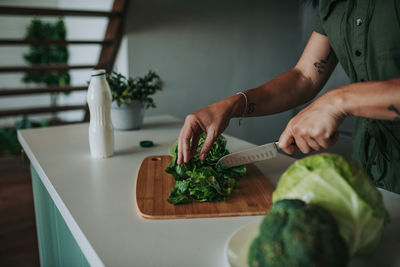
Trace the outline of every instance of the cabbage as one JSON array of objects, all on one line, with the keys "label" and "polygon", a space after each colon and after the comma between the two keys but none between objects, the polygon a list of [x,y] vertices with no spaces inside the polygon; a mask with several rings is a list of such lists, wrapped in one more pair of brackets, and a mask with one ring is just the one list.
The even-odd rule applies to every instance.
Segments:
[{"label": "cabbage", "polygon": [[319,205],[331,212],[338,224],[342,236],[345,240],[348,246],[350,254],[361,253],[367,253],[374,249],[379,243],[382,229],[384,225],[389,219],[388,213],[384,206],[381,195],[360,165],[352,161],[347,160],[340,155],[323,153],[306,157],[295,162],[289,167],[281,177],[273,196],[273,202],[283,199],[300,199],[306,202]]}]

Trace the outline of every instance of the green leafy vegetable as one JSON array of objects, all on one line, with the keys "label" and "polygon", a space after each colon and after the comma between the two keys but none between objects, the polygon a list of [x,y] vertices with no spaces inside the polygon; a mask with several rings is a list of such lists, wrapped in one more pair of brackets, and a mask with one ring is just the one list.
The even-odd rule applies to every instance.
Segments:
[{"label": "green leafy vegetable", "polygon": [[249,266],[256,267],[268,266],[272,267],[299,266],[312,266],[339,267],[346,266],[349,260],[349,254],[345,242],[339,233],[338,227],[336,222],[332,215],[326,210],[318,205],[308,204],[300,200],[281,200],[275,202],[270,212],[266,214],[259,228],[260,234],[252,243],[249,250],[248,259]]},{"label": "green leafy vegetable", "polygon": [[216,168],[216,164],[219,159],[230,153],[226,148],[226,139],[220,135],[213,145],[208,155],[204,161],[199,159],[199,155],[200,149],[205,139],[205,134],[200,139],[198,147],[195,156],[187,163],[177,165],[177,141],[169,148],[169,153],[172,157],[170,165],[166,168],[165,172],[172,174],[176,181],[176,185],[171,191],[168,202],[172,204],[182,204],[189,203],[193,200],[200,202],[211,201],[209,202],[223,201],[230,195],[232,191],[238,184],[237,180],[246,174],[246,167],[242,166],[227,168]]},{"label": "green leafy vegetable", "polygon": [[325,153],[311,156],[298,160],[289,167],[281,177],[273,196],[273,202],[283,199],[300,199],[306,202],[318,205],[326,209],[331,213],[338,223],[340,233],[346,241],[350,254],[368,252],[375,248],[379,242],[383,226],[389,220],[389,216],[385,208],[380,194],[360,165],[354,162],[349,161],[338,155]]}]

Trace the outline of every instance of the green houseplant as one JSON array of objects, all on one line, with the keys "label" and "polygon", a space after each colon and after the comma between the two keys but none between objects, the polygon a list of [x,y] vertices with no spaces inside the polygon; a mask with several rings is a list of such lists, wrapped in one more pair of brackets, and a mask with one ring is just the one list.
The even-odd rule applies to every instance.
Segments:
[{"label": "green houseplant", "polygon": [[[65,45],[45,44],[34,44],[29,46],[28,52],[24,54],[24,59],[32,66],[37,65],[56,64],[63,65],[67,64],[69,55],[68,49]],[[38,18],[34,18],[28,26],[26,32],[25,38],[28,40],[66,40],[66,28],[63,19],[61,18],[54,22],[45,22]],[[28,83],[34,83],[43,86],[66,86],[70,84],[70,75],[68,71],[45,71],[43,72],[27,72],[23,77],[23,82]],[[57,106],[58,93],[51,93],[51,106]],[[53,114],[53,120],[56,120],[55,114]]]},{"label": "green houseplant", "polygon": [[[38,45],[30,45],[28,53],[24,54],[24,58],[30,65],[55,64],[66,64],[69,56],[67,47],[52,44],[48,45]],[[28,27],[25,36],[27,40],[65,40],[66,36],[66,28],[63,19],[59,18],[56,22],[44,22],[38,18],[34,18]],[[70,84],[70,76],[68,71],[53,71],[49,72],[29,72],[24,75],[23,80],[26,84],[31,82],[39,84],[65,86]]]},{"label": "green houseplant", "polygon": [[111,117],[115,129],[125,130],[140,129],[142,124],[145,109],[150,108],[155,108],[156,106],[154,101],[151,95],[153,95],[158,91],[162,90],[162,84],[159,76],[155,71],[151,70],[143,77],[129,78],[115,71],[107,75],[107,81],[110,87],[112,96]]}]

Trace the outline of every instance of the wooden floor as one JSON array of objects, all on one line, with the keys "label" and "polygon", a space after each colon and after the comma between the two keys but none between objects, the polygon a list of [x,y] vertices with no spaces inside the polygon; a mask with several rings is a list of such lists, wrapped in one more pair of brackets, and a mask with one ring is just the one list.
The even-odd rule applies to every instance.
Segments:
[{"label": "wooden floor", "polygon": [[39,266],[39,258],[35,224],[31,182],[29,166],[24,164],[19,158],[3,158],[0,158],[0,266]]}]

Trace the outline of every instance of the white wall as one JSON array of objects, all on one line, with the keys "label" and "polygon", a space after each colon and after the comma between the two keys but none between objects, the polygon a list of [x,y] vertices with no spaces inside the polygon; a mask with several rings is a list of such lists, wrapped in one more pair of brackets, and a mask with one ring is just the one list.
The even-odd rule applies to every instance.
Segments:
[{"label": "white wall", "polygon": [[[131,76],[143,75],[150,69],[156,69],[165,83],[164,91],[154,96],[158,108],[147,111],[147,114],[169,113],[183,119],[187,114],[239,91],[252,88],[271,79],[277,75],[293,67],[299,56],[300,23],[299,18],[299,7],[296,1],[252,1],[238,0],[234,1],[222,0],[218,1],[172,0],[168,1],[158,0],[137,0],[130,3],[127,31],[129,58],[129,70]],[[226,132],[259,144],[278,139],[292,113],[291,111],[281,114],[267,117],[245,119],[240,128],[234,120]]]},{"label": "white wall", "polygon": [[[72,40],[77,40],[81,39],[90,40],[103,40],[108,22],[108,18],[96,17],[66,17],[65,22],[67,29],[67,39]],[[71,45],[69,48],[70,57],[69,58],[69,64],[73,65],[86,64],[97,64],[101,49],[101,45]],[[58,0],[58,7],[62,9],[69,9],[92,10],[107,11],[111,10],[114,0]],[[115,66],[120,72],[128,74],[127,53],[127,49],[126,40],[123,40],[120,47]],[[86,100],[86,91],[80,91],[67,96],[61,96],[59,103],[62,105],[85,104]],[[90,78],[90,70],[86,69],[84,70],[71,70],[71,85],[76,86],[85,84]],[[80,110],[74,112],[62,113],[60,117],[66,120],[76,120],[80,118],[84,115]]]},{"label": "white wall", "polygon": [[[86,39],[87,40],[96,40],[103,39],[108,22],[107,18],[97,17],[77,17],[72,16],[63,18],[67,29],[67,39],[72,40]],[[69,65],[93,64],[97,64],[101,48],[99,45],[71,45],[68,47],[69,51]],[[110,10],[113,0],[87,0],[83,1],[71,0],[58,0],[58,5],[61,9],[101,10],[105,11]],[[80,70],[70,70],[71,80],[71,85],[78,86],[86,84],[86,81],[90,80],[90,69],[84,69]],[[84,104],[85,102],[86,91],[80,91],[67,96],[61,95],[59,101],[60,105],[79,104]],[[81,118],[84,115],[82,111],[73,111],[66,113],[62,113],[58,116],[66,120],[73,120],[77,118]]]},{"label": "white wall", "polygon": [[[0,37],[5,39],[10,38],[14,38],[19,39],[24,37],[27,26],[33,18],[32,16],[8,16],[0,15]],[[39,95],[28,98],[22,97],[4,97],[0,98],[0,109],[18,108],[34,106],[48,105],[50,100],[48,96]],[[28,51],[26,46],[2,46],[0,48],[0,66],[6,66],[11,65],[15,66],[26,65],[22,55]],[[42,7],[57,8],[57,0],[38,0],[34,1],[24,0],[2,0],[0,4],[7,6],[24,6],[29,5],[33,7]],[[6,88],[29,87],[22,82],[23,73],[6,73],[4,74],[0,74],[0,89]],[[0,120],[0,125],[3,124],[8,125],[14,123],[15,118],[4,118]]]}]

